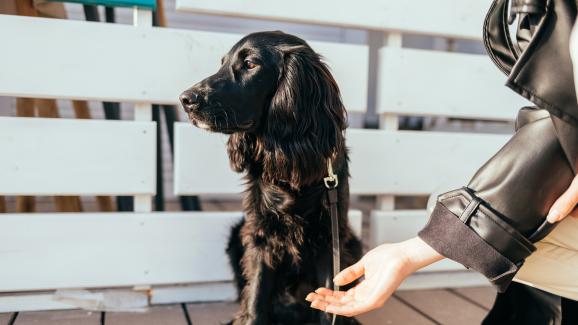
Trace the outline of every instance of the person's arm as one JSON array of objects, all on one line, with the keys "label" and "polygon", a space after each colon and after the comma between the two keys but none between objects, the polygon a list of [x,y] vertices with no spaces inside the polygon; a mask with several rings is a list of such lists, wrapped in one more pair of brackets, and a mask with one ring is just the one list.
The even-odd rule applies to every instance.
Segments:
[{"label": "person's arm", "polygon": [[365,279],[356,286],[346,292],[342,291],[335,291],[325,288],[320,288],[308,295],[306,300],[311,302],[311,307],[331,313],[347,316],[354,316],[381,307],[407,276],[428,265],[443,259],[441,255],[419,238],[415,237],[404,242],[380,245],[366,254],[359,262],[345,269],[336,276],[333,282],[337,285],[342,286],[352,282],[364,275]]},{"label": "person's arm", "polygon": [[[381,245],[367,253],[360,261],[339,273],[334,280],[335,285],[347,285],[365,274],[365,279],[355,287],[347,291],[335,291],[325,288],[320,288],[307,296],[306,300],[311,302],[311,307],[331,313],[347,316],[354,316],[381,307],[399,286],[407,276],[428,265],[445,258],[418,236],[409,240],[398,243]],[[570,186],[558,199],[553,205],[547,218],[550,223],[558,222],[568,216],[578,217],[578,176],[576,176]]]}]

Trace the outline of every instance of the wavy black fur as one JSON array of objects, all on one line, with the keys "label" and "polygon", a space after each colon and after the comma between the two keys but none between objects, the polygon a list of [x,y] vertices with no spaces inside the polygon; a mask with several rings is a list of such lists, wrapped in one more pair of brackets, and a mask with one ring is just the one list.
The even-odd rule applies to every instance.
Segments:
[{"label": "wavy black fur", "polygon": [[[216,74],[200,82],[183,93],[181,100],[193,123],[205,129],[231,134],[226,147],[234,171],[245,173],[246,193],[243,204],[245,213],[244,220],[233,228],[227,250],[240,294],[241,307],[232,324],[330,324],[331,316],[311,309],[304,299],[307,293],[321,286],[330,286],[332,275],[330,216],[323,179],[327,174],[327,160],[331,158],[339,181],[338,189],[342,267],[349,266],[361,257],[361,243],[352,233],[346,221],[349,201],[348,172],[348,159],[344,136],[346,125],[346,114],[337,85],[328,68],[306,42],[297,37],[280,32],[261,32],[248,35],[238,42],[223,59],[223,65]],[[354,319],[340,318],[340,324],[359,324]]]}]

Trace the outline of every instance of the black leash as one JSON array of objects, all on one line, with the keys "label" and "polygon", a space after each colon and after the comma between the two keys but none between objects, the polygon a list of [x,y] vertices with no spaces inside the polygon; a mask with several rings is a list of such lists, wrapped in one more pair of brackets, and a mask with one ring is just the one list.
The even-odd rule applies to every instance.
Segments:
[{"label": "black leash", "polygon": [[[338,180],[337,175],[334,174],[332,166],[331,159],[328,159],[328,176],[324,178],[324,183],[327,189],[328,198],[330,205],[331,226],[332,240],[333,271],[333,279],[341,271],[340,264],[340,253],[339,230],[339,222],[338,199],[338,191],[337,193]],[[333,291],[338,291],[340,287],[335,285],[332,280]],[[334,325],[336,321],[336,315],[333,313],[332,324]]]}]

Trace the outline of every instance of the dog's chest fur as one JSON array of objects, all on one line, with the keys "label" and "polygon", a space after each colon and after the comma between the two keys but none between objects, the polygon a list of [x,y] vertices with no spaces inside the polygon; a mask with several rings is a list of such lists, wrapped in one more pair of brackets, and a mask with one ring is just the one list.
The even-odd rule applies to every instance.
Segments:
[{"label": "dog's chest fur", "polygon": [[[272,267],[284,262],[288,262],[299,268],[303,259],[314,257],[315,252],[327,251],[331,242],[330,223],[331,222],[329,208],[326,196],[326,190],[321,180],[316,184],[304,187],[297,191],[292,189],[285,182],[280,181],[275,184],[264,181],[257,175],[249,173],[247,187],[243,204],[245,212],[245,224],[241,232],[244,246],[258,250],[263,255],[265,263]],[[343,185],[347,186],[345,178]]]}]

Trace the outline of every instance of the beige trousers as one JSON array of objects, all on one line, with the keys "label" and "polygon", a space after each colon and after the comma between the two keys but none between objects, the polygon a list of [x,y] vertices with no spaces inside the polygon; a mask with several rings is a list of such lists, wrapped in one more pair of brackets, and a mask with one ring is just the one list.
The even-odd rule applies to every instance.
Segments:
[{"label": "beige trousers", "polygon": [[526,261],[514,280],[521,283],[567,298],[578,301],[578,218],[570,216],[561,221],[554,231],[541,241],[536,243],[537,251],[532,254]]}]

